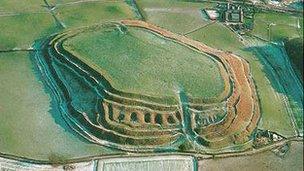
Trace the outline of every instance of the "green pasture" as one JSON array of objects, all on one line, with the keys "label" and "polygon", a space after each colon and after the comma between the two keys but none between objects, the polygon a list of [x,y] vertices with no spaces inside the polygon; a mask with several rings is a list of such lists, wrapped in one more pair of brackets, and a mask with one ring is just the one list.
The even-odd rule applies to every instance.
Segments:
[{"label": "green pasture", "polygon": [[0,152],[14,155],[42,160],[55,160],[55,161],[94,155],[109,154],[115,152],[106,148],[89,143],[82,139],[72,132],[62,119],[53,99],[39,78],[39,74],[34,66],[27,52],[16,52],[12,53],[0,53],[0,122]]},{"label": "green pasture", "polygon": [[28,48],[32,45],[34,41],[38,39],[51,34],[59,30],[56,26],[55,22],[51,15],[47,13],[35,14],[27,13],[29,14],[24,14],[20,15],[0,17],[0,31],[1,29],[0,36],[0,50],[11,49],[16,48],[14,47],[21,48]]},{"label": "green pasture", "polygon": [[51,5],[59,5],[71,3],[69,4],[73,3],[76,3],[80,1],[78,0],[47,0],[47,2]]},{"label": "green pasture", "polygon": [[174,12],[164,12],[168,9],[163,9],[152,11],[146,12],[148,16],[148,17],[147,21],[167,29],[174,32],[181,34],[191,31],[206,24],[208,24],[208,21],[203,20],[203,18],[200,10],[195,10],[183,11],[183,9],[178,9],[176,8]]},{"label": "green pasture", "polygon": [[[270,39],[273,41],[279,41],[284,39],[287,38],[289,39],[303,36],[303,17],[299,16],[282,13],[279,13],[269,12],[267,13],[258,13],[255,15],[254,22],[254,28],[251,33],[252,34],[256,36],[260,37],[264,39],[269,40],[269,31],[268,29],[270,24],[272,24],[270,27]],[[298,28],[298,19],[299,21],[300,28]]]},{"label": "green pasture", "polygon": [[136,1],[140,8],[144,9],[145,8],[163,8],[180,7],[186,7],[184,8],[191,7],[195,8],[208,7],[212,7],[217,4],[216,3],[208,2],[197,2],[182,0],[152,0],[154,1],[148,0],[136,0]]},{"label": "green pasture", "polygon": [[110,21],[115,21],[125,19],[131,19],[135,17],[135,15],[129,6],[125,2],[121,1],[97,1],[95,2],[86,2],[70,5],[60,5],[55,9],[55,13],[59,20],[67,27],[73,27],[86,26],[94,24],[99,23]]},{"label": "green pasture", "polygon": [[212,47],[228,51],[233,51],[242,47],[242,43],[239,41],[237,36],[231,31],[226,27],[219,23],[213,23],[192,33],[188,35],[187,36],[195,40],[200,41]]},{"label": "green pasture", "polygon": [[110,31],[103,31],[105,30],[83,33],[66,41],[64,46],[81,59],[103,74],[111,82],[113,87],[119,90],[126,92],[160,97],[171,96],[177,97],[176,93],[179,88],[183,88],[187,93],[193,97],[206,98],[206,99],[216,97],[224,91],[224,85],[219,70],[218,65],[209,56],[195,51],[178,43],[163,38],[158,35],[154,34],[143,29],[128,27],[126,32],[121,32],[118,28],[114,28]]},{"label": "green pasture", "polygon": [[281,134],[285,136],[293,136],[294,132],[287,112],[284,106],[284,103],[278,92],[274,86],[275,80],[271,79],[267,74],[268,71],[267,66],[264,65],[253,52],[244,46],[243,44],[234,33],[224,26],[220,24],[213,24],[201,29],[187,36],[195,40],[200,41],[212,47],[223,50],[232,52],[244,58],[249,62],[251,71],[256,85],[261,107],[262,117],[259,127],[265,129],[271,130]]},{"label": "green pasture", "polygon": [[143,0],[139,0],[135,2],[137,2],[138,6],[144,17],[146,21],[150,22],[164,28],[177,33],[182,34],[186,33],[203,26],[209,23],[202,15],[203,15],[201,11],[203,8],[210,7],[214,6],[216,4],[208,3],[202,3],[186,2],[173,0],[165,1],[156,0],[156,1]]},{"label": "green pasture", "polygon": [[[71,5],[80,4],[87,3],[91,3],[90,1],[86,1],[74,0],[47,0],[47,2],[51,5],[57,6],[64,5]],[[101,2],[111,3],[115,2],[113,3],[117,2],[122,3],[120,2],[125,2],[125,0],[98,0]],[[94,2],[93,0],[92,2]]]},{"label": "green pasture", "polygon": [[[6,50],[16,48],[29,48],[33,43],[36,40],[49,35],[53,33],[61,31],[51,13],[41,5],[45,5],[44,0],[32,0],[28,4],[24,4],[26,1],[14,1],[0,1],[0,27],[1,31],[0,36],[0,50]],[[84,2],[73,4],[59,5],[63,3],[73,2],[72,0],[68,1],[64,0],[65,1],[56,0],[58,1],[48,1],[49,4],[54,5],[59,4],[54,11],[58,20],[68,27],[86,26],[102,22],[125,19],[131,19],[135,16],[129,6],[123,1],[108,1]],[[10,11],[14,15],[7,15]],[[5,15],[1,16],[2,11]]]},{"label": "green pasture", "polygon": [[46,9],[41,5],[45,5],[44,1],[42,0],[1,0],[0,3],[0,15],[1,17],[1,13],[28,13],[32,12],[39,13],[46,12]]}]

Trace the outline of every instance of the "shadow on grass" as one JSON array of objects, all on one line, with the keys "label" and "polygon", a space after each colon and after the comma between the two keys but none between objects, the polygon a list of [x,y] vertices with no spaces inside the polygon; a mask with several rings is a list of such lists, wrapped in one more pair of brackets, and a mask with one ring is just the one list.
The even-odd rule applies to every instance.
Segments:
[{"label": "shadow on grass", "polygon": [[[50,105],[50,109],[48,112],[52,117],[57,125],[61,127],[64,131],[69,133],[76,137],[81,141],[87,143],[91,143],[83,137],[76,133],[67,123],[64,119],[62,115],[62,112],[60,111],[57,99],[56,99],[54,94],[50,89],[47,83],[39,68],[36,60],[34,56],[35,56],[35,52],[32,52],[29,54],[31,62],[33,63],[33,67],[32,69],[40,83],[41,82],[42,82],[44,90],[45,93],[49,94],[49,95],[51,99]],[[82,86],[84,85],[78,85],[79,87],[72,87],[76,85],[74,84],[73,86],[71,83],[69,88],[74,89],[79,91],[76,91],[80,94],[76,95],[75,96],[75,97],[84,96],[84,94],[81,94],[82,89],[78,88]],[[71,73],[67,73],[65,74],[69,74],[70,78],[76,77]],[[87,104],[84,100],[82,103]],[[92,97],[92,98],[96,100],[96,97]],[[88,113],[86,112],[88,111],[84,110],[82,111]],[[75,103],[75,106],[77,106],[77,103]],[[95,103],[94,106],[96,105]]]}]

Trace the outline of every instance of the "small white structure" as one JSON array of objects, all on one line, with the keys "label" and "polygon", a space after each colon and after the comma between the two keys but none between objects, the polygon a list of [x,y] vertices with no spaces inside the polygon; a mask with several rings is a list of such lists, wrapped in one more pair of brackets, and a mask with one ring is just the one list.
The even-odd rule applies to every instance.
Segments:
[{"label": "small white structure", "polygon": [[215,20],[219,17],[219,13],[215,10],[211,9],[204,9],[205,13],[206,13],[210,20]]}]

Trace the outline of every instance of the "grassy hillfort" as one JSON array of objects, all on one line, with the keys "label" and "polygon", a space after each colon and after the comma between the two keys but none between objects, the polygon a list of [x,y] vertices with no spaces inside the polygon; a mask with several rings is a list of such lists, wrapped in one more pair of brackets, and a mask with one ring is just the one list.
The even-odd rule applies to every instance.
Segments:
[{"label": "grassy hillfort", "polygon": [[[200,43],[139,20],[124,20],[119,23],[111,23],[89,27],[62,33],[54,36],[46,42],[42,43],[42,58],[47,66],[46,75],[51,72],[53,77],[49,77],[49,84],[54,86],[53,90],[62,90],[56,93],[62,104],[64,116],[70,126],[90,141],[122,150],[131,151],[147,151],[170,148],[176,150],[185,143],[191,144],[187,151],[198,150],[208,152],[232,151],[236,148],[244,150],[250,147],[255,129],[260,117],[259,107],[255,87],[251,78],[248,63],[235,55],[219,51]],[[73,91],[75,85],[70,84],[66,71],[59,69],[58,65],[63,65],[79,75],[87,84],[95,89],[100,96],[96,99],[80,92]],[[85,110],[77,110],[75,106],[84,105],[74,97],[88,96],[94,104],[85,106]],[[92,45],[96,44],[95,49],[78,48],[82,41]],[[113,53],[107,52],[113,44],[121,48]],[[193,72],[194,67],[202,67],[204,72]],[[176,46],[180,46],[181,51],[170,51]],[[181,58],[184,62],[172,62],[173,55],[177,61]],[[139,73],[143,74],[141,78],[135,75]],[[152,39],[149,44],[145,43],[148,39]],[[139,87],[131,86],[135,84],[142,85]],[[160,71],[165,73],[158,77]],[[124,72],[127,68],[133,68],[128,71]],[[206,87],[212,88],[207,92]],[[157,51],[166,51],[161,54]],[[82,39],[90,39],[88,42]],[[156,54],[150,54],[155,50]],[[131,58],[137,58],[136,62]],[[196,88],[192,87],[195,82]],[[132,43],[132,47],[127,45]]]},{"label": "grassy hillfort", "polygon": [[163,170],[190,171],[213,170],[303,170],[303,0],[246,0],[222,1],[188,0],[0,0],[0,170],[144,170],[159,171]]}]

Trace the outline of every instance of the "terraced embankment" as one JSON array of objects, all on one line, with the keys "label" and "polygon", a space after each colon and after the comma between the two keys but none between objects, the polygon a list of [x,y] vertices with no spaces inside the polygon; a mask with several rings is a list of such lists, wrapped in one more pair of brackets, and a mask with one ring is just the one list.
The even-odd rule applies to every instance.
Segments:
[{"label": "terraced embankment", "polygon": [[[180,36],[145,22],[134,20],[125,20],[120,23],[111,23],[65,32],[51,37],[39,45],[43,51],[37,52],[37,59],[45,76],[48,80],[50,86],[56,96],[65,119],[74,130],[90,141],[98,144],[129,151],[177,150],[177,147],[185,141],[189,140],[198,145],[200,150],[213,153],[227,151],[244,150],[253,138],[254,130],[257,125],[260,115],[257,97],[250,73],[248,63],[239,57],[210,48],[205,45],[182,36]],[[175,99],[163,97],[163,98],[125,92],[113,88],[110,81],[106,79],[102,73],[97,70],[95,64],[85,60],[65,49],[64,42],[71,38],[83,33],[103,29],[128,29],[128,27],[140,28],[152,33],[207,54],[217,62],[221,76],[224,81],[224,87],[222,93],[215,99],[208,99],[187,97],[188,101],[178,104]],[[80,94],[72,90],[74,85],[67,83],[63,73],[62,66],[74,72],[74,77],[83,80],[82,84],[91,87],[91,91],[96,93],[97,97],[92,97],[92,105],[80,108],[76,106],[86,102],[76,101],[74,96],[84,96],[88,93]],[[172,102],[167,105],[166,101]]]}]

